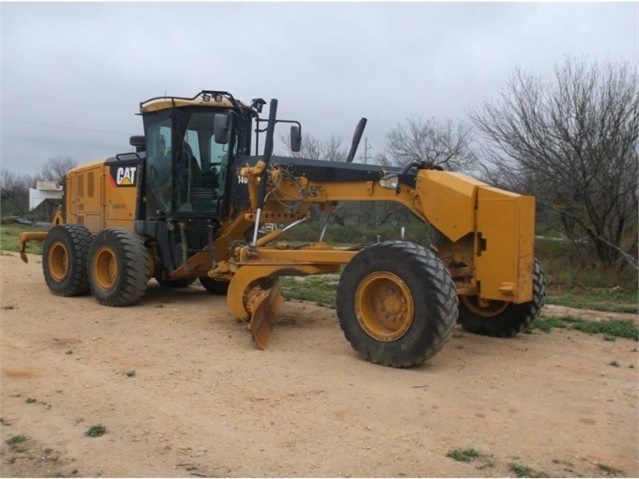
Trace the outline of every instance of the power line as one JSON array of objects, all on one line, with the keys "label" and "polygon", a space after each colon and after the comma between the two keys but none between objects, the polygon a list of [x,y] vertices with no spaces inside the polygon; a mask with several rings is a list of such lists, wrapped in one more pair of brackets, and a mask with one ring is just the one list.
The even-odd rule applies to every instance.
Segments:
[{"label": "power line", "polygon": [[[32,108],[51,111],[57,112],[70,113],[77,113],[86,116],[88,111],[84,110],[72,110],[65,108],[55,108],[39,105],[20,103],[2,100],[0,100],[1,104],[22,107]],[[91,111],[91,116],[95,118],[97,116],[105,118],[111,118],[121,120],[125,118],[130,119],[132,116],[126,116],[107,115],[103,114],[95,115],[95,111]]]},{"label": "power line", "polygon": [[[0,135],[3,140],[7,139],[9,140],[26,142],[31,143],[59,144],[62,145],[73,146],[87,148],[107,148],[115,150],[119,149],[122,150],[122,146],[104,145],[93,144],[87,143],[79,143],[59,141],[48,139],[34,137],[30,137],[10,135]],[[131,147],[127,145],[129,148]]]},{"label": "power line", "polygon": [[2,119],[0,121],[10,123],[15,123],[32,125],[39,126],[58,128],[64,129],[75,130],[87,131],[92,132],[123,135],[127,135],[130,133],[121,132],[117,131],[103,130],[99,130],[86,128],[57,125],[42,123],[33,122],[18,120],[8,120]]}]

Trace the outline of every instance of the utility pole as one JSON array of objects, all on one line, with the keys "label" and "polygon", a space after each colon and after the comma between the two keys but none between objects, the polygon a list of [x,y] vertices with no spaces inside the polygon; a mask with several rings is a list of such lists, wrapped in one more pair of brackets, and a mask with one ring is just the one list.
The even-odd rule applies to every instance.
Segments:
[{"label": "utility pole", "polygon": [[367,163],[369,157],[368,152],[372,147],[368,142],[367,137],[365,137],[365,141],[364,150],[363,154],[364,164],[368,164]]}]

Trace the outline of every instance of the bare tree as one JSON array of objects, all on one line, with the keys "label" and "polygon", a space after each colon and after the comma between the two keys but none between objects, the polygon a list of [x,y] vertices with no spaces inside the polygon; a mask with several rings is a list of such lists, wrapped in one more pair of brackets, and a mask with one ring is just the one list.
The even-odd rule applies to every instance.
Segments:
[{"label": "bare tree", "polygon": [[77,162],[68,156],[58,155],[57,156],[48,160],[47,161],[42,168],[41,173],[42,180],[53,181],[63,186],[65,176],[68,171],[78,165]]},{"label": "bare tree", "polygon": [[553,81],[545,82],[531,74],[517,70],[498,99],[484,104],[470,113],[477,129],[486,141],[483,153],[492,166],[490,173],[512,187],[535,194],[539,202],[558,215],[563,232],[571,239],[583,234],[589,239],[602,263],[611,266],[632,258],[631,264],[637,267],[637,228],[639,144],[639,79],[636,69],[626,64],[606,63],[602,65],[568,58],[563,65],[556,68]]},{"label": "bare tree", "polygon": [[387,165],[402,166],[415,161],[425,161],[450,170],[467,171],[474,167],[476,159],[471,148],[472,133],[471,128],[462,122],[454,122],[450,120],[442,122],[435,118],[425,119],[418,115],[410,115],[403,124],[399,124],[386,135],[386,153],[378,157],[378,161]]},{"label": "bare tree", "polygon": [[342,162],[346,160],[348,153],[346,149],[343,145],[343,139],[339,136],[334,134],[325,139],[321,139],[309,134],[305,134],[303,138],[301,152],[291,152],[290,143],[290,138],[283,136],[280,137],[280,141],[292,156],[301,158],[318,159],[331,161]]}]

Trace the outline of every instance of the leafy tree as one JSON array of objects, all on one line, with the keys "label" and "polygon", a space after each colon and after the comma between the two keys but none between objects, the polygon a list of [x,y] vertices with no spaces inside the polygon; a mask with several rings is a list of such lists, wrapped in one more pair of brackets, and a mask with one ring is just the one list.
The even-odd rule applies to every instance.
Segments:
[{"label": "leafy tree", "polygon": [[490,165],[489,174],[510,188],[535,194],[544,207],[546,216],[556,218],[556,223],[564,234],[578,245],[577,238],[585,236],[593,247],[600,262],[606,266],[630,264],[637,268],[637,228],[639,144],[639,77],[634,66],[608,62],[601,64],[568,58],[563,65],[556,67],[553,80],[547,82],[518,68],[497,100],[485,102],[470,114],[478,131],[485,141],[483,153]]}]

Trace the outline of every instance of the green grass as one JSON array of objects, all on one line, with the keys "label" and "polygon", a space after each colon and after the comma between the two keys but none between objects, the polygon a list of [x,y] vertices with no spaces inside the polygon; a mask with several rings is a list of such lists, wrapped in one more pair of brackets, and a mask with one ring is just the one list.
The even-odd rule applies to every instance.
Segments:
[{"label": "green grass", "polygon": [[13,445],[25,442],[29,439],[26,436],[22,435],[16,435],[7,440],[7,444]]},{"label": "green grass", "polygon": [[[0,251],[6,251],[17,252],[20,250],[18,238],[18,235],[23,232],[36,231],[47,231],[49,228],[41,228],[30,226],[14,224],[8,225],[0,225]],[[38,254],[42,254],[42,243],[40,242],[32,241],[27,244],[27,253]]]},{"label": "green grass", "polygon": [[104,435],[106,432],[106,428],[102,425],[100,424],[96,424],[98,425],[91,426],[85,433],[86,436],[93,437],[98,437]]},{"label": "green grass", "polygon": [[460,462],[470,462],[475,458],[479,457],[479,452],[472,448],[464,449],[454,448],[447,453],[447,457],[448,457]]},{"label": "green grass", "polygon": [[545,472],[537,471],[529,467],[519,464],[515,463],[511,463],[509,466],[511,471],[515,473],[516,476],[521,478],[526,477],[532,477],[536,478],[549,477]]},{"label": "green grass", "polygon": [[546,303],[580,309],[587,309],[606,312],[630,313],[639,314],[639,298],[637,290],[633,290],[620,287],[606,288],[584,287],[574,287],[569,289],[561,288],[552,288],[549,293]]},{"label": "green grass", "polygon": [[612,268],[606,268],[598,264],[595,253],[588,244],[579,247],[583,250],[578,254],[569,242],[559,241],[545,241],[538,238],[535,242],[535,254],[543,268],[551,288],[561,287],[565,292],[575,289],[593,288],[622,289],[634,292],[636,299],[637,289],[637,271],[629,265],[622,270]]},{"label": "green grass", "polygon": [[285,298],[301,300],[313,302],[318,305],[334,309],[336,302],[336,291],[339,278],[337,275],[316,275],[304,277],[283,277],[279,279],[278,285],[281,293]]},{"label": "green grass", "polygon": [[546,332],[550,332],[553,328],[576,330],[586,333],[593,334],[603,334],[606,340],[611,340],[611,338],[622,338],[639,340],[639,328],[634,320],[625,320],[611,319],[604,321],[591,321],[576,317],[562,316],[564,317],[547,317],[542,315],[530,325],[527,331],[540,330]]},{"label": "green grass", "polygon": [[[378,238],[382,241],[400,239],[401,235],[401,226],[390,224],[364,224],[360,226],[350,225],[339,225],[333,221],[327,229],[324,241],[340,244],[368,244],[376,242]],[[299,225],[285,234],[287,239],[303,242],[317,242],[324,224],[322,220]],[[427,245],[431,243],[432,229],[424,223],[412,218],[405,226],[405,240]],[[372,205],[369,201],[369,206],[376,207],[382,204]],[[344,205],[349,202],[340,202]]]}]

